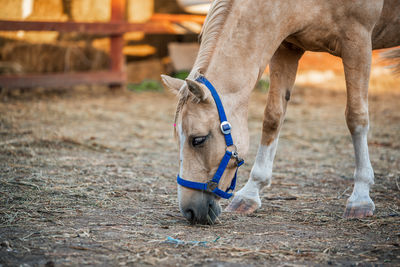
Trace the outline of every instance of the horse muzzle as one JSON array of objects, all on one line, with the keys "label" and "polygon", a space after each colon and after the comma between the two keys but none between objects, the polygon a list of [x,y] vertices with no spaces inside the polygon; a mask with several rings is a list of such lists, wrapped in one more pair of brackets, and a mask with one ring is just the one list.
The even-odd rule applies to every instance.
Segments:
[{"label": "horse muzzle", "polygon": [[207,224],[211,225],[215,223],[215,221],[221,212],[221,208],[214,195],[207,192],[203,192],[199,191],[194,193],[189,202],[182,204],[180,208],[181,212],[188,221],[192,224]]}]

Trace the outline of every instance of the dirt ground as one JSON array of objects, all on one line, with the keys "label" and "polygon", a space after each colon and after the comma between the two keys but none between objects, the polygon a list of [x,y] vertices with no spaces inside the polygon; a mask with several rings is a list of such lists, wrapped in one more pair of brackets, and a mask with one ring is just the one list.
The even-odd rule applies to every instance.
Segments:
[{"label": "dirt ground", "polygon": [[[369,136],[370,152],[376,179],[371,195],[376,205],[376,212],[373,218],[346,220],[342,218],[345,203],[351,192],[354,166],[353,147],[344,119],[345,99],[342,79],[336,86],[297,86],[291,99],[276,158],[272,187],[264,190],[262,196],[263,206],[254,214],[246,216],[223,213],[215,226],[189,225],[178,211],[175,177],[178,170],[178,151],[173,135],[172,123],[176,99],[167,92],[138,93],[126,92],[110,92],[104,88],[77,88],[73,90],[2,95],[0,108],[0,266],[109,265],[211,266],[308,265],[400,265],[400,91],[398,80],[390,90],[372,90],[370,96],[371,130]],[[266,93],[254,92],[250,104],[249,122],[251,147],[244,166],[239,173],[239,189],[246,182],[253,162],[259,141]],[[166,242],[168,237],[179,239],[183,243],[175,244]],[[223,200],[221,206],[226,207],[228,201]]]}]

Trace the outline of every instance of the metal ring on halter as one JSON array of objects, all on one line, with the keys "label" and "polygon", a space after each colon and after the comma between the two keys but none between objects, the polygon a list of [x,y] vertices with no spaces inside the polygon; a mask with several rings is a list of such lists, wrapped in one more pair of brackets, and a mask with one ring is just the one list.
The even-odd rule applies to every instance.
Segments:
[{"label": "metal ring on halter", "polygon": [[[238,152],[237,154],[237,149],[236,145],[233,144],[233,145],[226,147],[226,151],[228,151],[232,153],[232,155],[236,154],[237,156]],[[230,146],[231,147],[235,148],[233,150],[229,150]]]},{"label": "metal ring on halter", "polygon": [[212,192],[218,187],[218,183],[215,182],[211,180],[207,182],[207,186],[206,191],[211,193]]}]

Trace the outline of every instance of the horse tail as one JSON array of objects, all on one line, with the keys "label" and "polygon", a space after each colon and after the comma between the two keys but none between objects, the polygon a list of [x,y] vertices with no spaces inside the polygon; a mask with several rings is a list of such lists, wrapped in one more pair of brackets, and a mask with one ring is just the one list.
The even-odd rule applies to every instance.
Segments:
[{"label": "horse tail", "polygon": [[398,74],[400,75],[400,48],[396,48],[385,52],[382,54],[383,58],[389,62],[390,66],[393,70],[393,73]]}]

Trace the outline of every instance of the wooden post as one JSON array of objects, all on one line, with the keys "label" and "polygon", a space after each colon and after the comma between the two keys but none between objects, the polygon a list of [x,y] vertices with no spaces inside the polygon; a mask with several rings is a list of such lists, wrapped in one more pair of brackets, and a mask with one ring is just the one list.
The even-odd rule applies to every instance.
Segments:
[{"label": "wooden post", "polygon": [[[126,80],[125,63],[125,59],[123,54],[123,50],[124,44],[123,34],[112,34],[110,42],[110,58],[111,62],[110,67],[111,71],[116,72],[120,72]],[[126,0],[111,0],[111,22],[123,22],[125,19],[125,14]],[[122,84],[110,84],[110,88],[114,89],[119,88]]]}]

